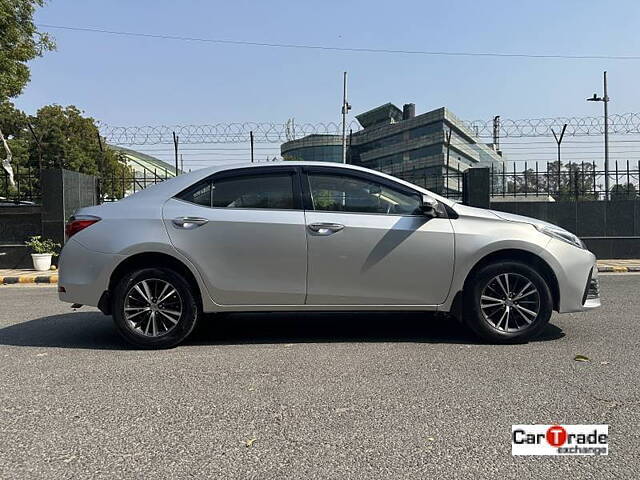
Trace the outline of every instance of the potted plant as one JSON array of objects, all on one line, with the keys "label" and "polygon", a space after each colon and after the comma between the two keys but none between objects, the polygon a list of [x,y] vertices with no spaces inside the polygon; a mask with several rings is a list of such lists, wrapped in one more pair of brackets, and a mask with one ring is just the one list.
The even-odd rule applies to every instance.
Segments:
[{"label": "potted plant", "polygon": [[51,267],[52,257],[58,255],[57,250],[61,246],[50,239],[42,239],[41,236],[33,236],[25,242],[25,245],[30,248],[33,252],[31,255],[33,263],[34,269],[38,271],[45,271],[50,270]]}]

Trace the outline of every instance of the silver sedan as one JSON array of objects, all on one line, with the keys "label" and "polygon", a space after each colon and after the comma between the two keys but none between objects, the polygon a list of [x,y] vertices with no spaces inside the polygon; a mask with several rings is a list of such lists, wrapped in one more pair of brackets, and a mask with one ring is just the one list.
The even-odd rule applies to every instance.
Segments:
[{"label": "silver sedan", "polygon": [[355,166],[304,162],[286,162],[276,165],[223,166],[204,169],[163,182],[114,203],[79,209],[66,226],[67,240],[60,257],[59,294],[61,301],[96,306],[113,317],[117,328],[127,341],[150,349],[176,346],[191,333],[203,313],[250,311],[406,310],[447,312],[490,342],[523,342],[541,332],[553,312],[577,312],[600,306],[595,257],[574,234],[540,220],[461,205],[397,178]]}]

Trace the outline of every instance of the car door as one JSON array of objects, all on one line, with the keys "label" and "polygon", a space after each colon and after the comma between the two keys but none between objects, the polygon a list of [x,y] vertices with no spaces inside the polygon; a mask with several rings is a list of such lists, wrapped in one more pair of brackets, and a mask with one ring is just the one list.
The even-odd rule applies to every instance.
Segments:
[{"label": "car door", "polygon": [[212,299],[222,305],[304,305],[306,289],[306,234],[297,169],[288,167],[252,167],[221,172],[187,189],[167,202],[163,208],[163,219],[174,247],[194,264],[202,276]]},{"label": "car door", "polygon": [[420,212],[421,194],[400,184],[376,175],[335,167],[305,167],[302,182],[305,200],[308,252],[308,283],[306,303],[310,305],[434,305],[442,303],[447,297],[452,279],[454,263],[454,235],[449,218],[429,218]]}]

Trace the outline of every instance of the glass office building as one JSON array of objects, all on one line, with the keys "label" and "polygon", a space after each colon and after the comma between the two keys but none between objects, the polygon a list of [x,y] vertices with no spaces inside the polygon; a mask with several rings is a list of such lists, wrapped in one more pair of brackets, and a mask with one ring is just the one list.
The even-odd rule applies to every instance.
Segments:
[{"label": "glass office building", "polygon": [[338,135],[321,135],[315,134],[281,144],[281,154],[284,160],[316,161],[335,162],[342,163],[342,138]]},{"label": "glass office building", "polygon": [[[347,162],[384,172],[441,193],[455,194],[461,192],[461,172],[473,166],[489,166],[500,172],[504,167],[504,160],[501,154],[490,145],[481,142],[455,115],[444,107],[419,115],[415,115],[415,106],[407,103],[401,110],[392,103],[388,103],[356,116],[363,129],[354,133],[348,138]],[[281,149],[284,159],[294,159],[341,162],[341,137],[337,135],[311,135],[283,144]],[[452,137],[448,146],[447,138],[450,132]]]},{"label": "glass office building", "polygon": [[[504,158],[492,146],[483,143],[451,112],[444,107],[419,115],[415,115],[415,106],[407,103],[402,110],[390,103],[377,108],[356,116],[363,129],[353,135],[351,139],[348,159],[350,163],[381,171],[425,187],[439,193],[457,194],[462,191],[462,182],[460,173],[473,166],[492,166],[500,172],[504,165]],[[449,132],[451,136],[449,146],[447,141]]]}]

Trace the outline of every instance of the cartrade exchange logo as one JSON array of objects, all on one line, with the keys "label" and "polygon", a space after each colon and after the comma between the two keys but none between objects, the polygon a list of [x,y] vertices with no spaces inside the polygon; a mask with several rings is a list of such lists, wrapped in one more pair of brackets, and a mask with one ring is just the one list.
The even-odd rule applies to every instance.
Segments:
[{"label": "cartrade exchange logo", "polygon": [[512,425],[512,455],[608,455],[608,425]]}]

